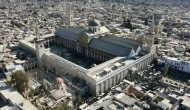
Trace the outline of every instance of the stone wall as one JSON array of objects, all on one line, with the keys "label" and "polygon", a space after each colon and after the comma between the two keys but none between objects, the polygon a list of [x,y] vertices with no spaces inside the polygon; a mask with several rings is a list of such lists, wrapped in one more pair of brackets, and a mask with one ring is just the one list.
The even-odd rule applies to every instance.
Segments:
[{"label": "stone wall", "polygon": [[44,56],[45,68],[51,69],[49,68],[55,68],[55,74],[59,75],[61,78],[64,74],[68,74],[72,76],[77,77],[84,80],[87,85],[89,88],[90,91],[91,89],[91,87],[96,83],[94,79],[90,77],[86,74],[88,71],[88,70],[73,63],[56,55],[51,53],[50,54],[46,53]]},{"label": "stone wall", "polygon": [[22,40],[20,40],[19,43],[19,47],[25,51],[30,53],[34,55],[36,55],[36,51],[35,47],[32,43]]}]

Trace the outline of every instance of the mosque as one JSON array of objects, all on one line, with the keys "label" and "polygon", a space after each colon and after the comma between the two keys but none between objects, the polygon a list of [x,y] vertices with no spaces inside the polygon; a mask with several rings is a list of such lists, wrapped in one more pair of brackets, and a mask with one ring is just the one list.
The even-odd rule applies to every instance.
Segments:
[{"label": "mosque", "polygon": [[[152,29],[148,31],[146,39],[146,44],[129,38],[118,37],[111,34],[109,30],[105,26],[101,26],[100,21],[93,19],[88,22],[88,29],[79,27],[71,27],[59,29],[53,34],[42,37],[35,42],[31,41],[28,42],[23,40],[19,41],[20,47],[27,51],[31,53],[36,54],[37,60],[38,68],[46,69],[48,71],[53,71],[57,75],[62,78],[66,81],[75,82],[73,85],[79,93],[83,94],[87,92],[97,96],[106,91],[110,88],[121,82],[129,73],[141,70],[147,67],[150,63],[154,57],[154,48],[153,44],[155,35]],[[76,83],[77,80],[80,83]]]}]

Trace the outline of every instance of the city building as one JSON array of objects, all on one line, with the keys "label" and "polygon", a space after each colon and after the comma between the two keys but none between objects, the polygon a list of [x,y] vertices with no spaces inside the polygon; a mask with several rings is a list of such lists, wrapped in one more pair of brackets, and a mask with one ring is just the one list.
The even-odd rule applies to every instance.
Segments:
[{"label": "city building", "polygon": [[18,65],[14,65],[16,64],[12,63],[8,65],[5,65],[5,69],[4,67],[3,72],[8,82],[9,81],[11,80],[11,76],[14,72],[19,71],[23,71],[21,72],[25,73],[25,71],[23,67],[24,66]]},{"label": "city building", "polygon": [[0,84],[1,85],[0,90],[0,97],[2,100],[3,102],[0,102],[2,103],[5,102],[4,103],[7,104],[0,109],[13,110],[38,110],[38,108],[37,108],[33,105],[27,100],[19,93],[13,88],[9,85],[4,82],[1,81]]},{"label": "city building", "polygon": [[174,58],[166,56],[162,56],[164,57],[162,58],[169,66],[170,67],[178,70],[183,71],[187,73],[190,73],[190,62],[188,61],[182,60],[184,59],[176,58],[174,56]]}]

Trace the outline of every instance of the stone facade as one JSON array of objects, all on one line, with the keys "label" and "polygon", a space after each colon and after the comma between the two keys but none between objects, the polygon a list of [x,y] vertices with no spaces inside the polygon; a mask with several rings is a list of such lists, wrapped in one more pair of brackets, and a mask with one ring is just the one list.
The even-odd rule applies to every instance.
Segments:
[{"label": "stone facade", "polygon": [[[129,72],[132,68],[136,68],[137,70],[141,70],[147,67],[150,63],[154,57],[154,53],[152,45],[152,41],[154,36],[149,36],[148,43],[149,47],[145,46],[149,50],[147,54],[135,60],[129,61],[130,58],[134,56],[140,54],[138,53],[143,52],[142,45],[138,42],[131,40],[127,46],[121,41],[123,40],[118,40],[117,44],[111,43],[112,42],[102,41],[105,42],[110,45],[109,49],[115,46],[119,48],[114,51],[102,49],[105,43],[101,43],[103,44],[102,48],[97,48],[90,45],[92,39],[100,39],[96,36],[101,36],[101,32],[105,33],[97,29],[96,31],[100,31],[95,33],[93,32],[89,34],[88,31],[83,31],[76,35],[75,36],[75,32],[72,33],[67,30],[64,32],[74,36],[76,37],[73,37],[68,35],[67,37],[63,36],[62,37],[55,35],[56,36],[51,36],[35,42],[36,46],[32,50],[34,49],[36,51],[36,55],[39,68],[43,68],[49,70],[53,70],[55,74],[61,77],[66,74],[83,79],[88,87],[89,92],[97,96],[106,91],[110,88],[114,86],[124,79]],[[45,48],[48,48],[55,43],[57,46],[61,46],[63,47],[92,58],[105,63],[96,66],[89,69],[84,68],[65,59],[60,57],[57,55],[52,53]],[[110,72],[102,75],[101,74],[100,70],[103,72],[104,68],[110,68]],[[100,24],[94,21],[92,21],[90,27],[95,24],[95,27],[99,26]],[[117,63],[121,64],[121,67],[117,68],[111,68],[113,67],[115,63]],[[124,54],[121,52],[125,50],[128,52],[128,56]],[[133,48],[134,45],[138,45],[137,46]],[[124,49],[124,50],[118,51],[120,49]],[[25,45],[29,45],[26,42]],[[118,55],[121,53],[123,55]],[[110,62],[111,63],[106,63],[106,62]],[[95,77],[99,77],[100,78],[95,78]],[[95,42],[98,43],[100,42]],[[123,45],[118,45],[121,44]]]}]

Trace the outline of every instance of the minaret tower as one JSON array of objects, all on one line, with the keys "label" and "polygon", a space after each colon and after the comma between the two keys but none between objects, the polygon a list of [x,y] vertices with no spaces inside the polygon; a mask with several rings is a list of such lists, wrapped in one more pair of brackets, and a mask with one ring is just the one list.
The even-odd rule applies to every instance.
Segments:
[{"label": "minaret tower", "polygon": [[152,23],[149,29],[147,34],[146,35],[146,43],[143,47],[143,50],[146,52],[155,54],[153,53],[155,53],[155,49],[153,45],[155,36],[155,32],[154,31],[155,27],[154,18],[154,14],[152,18]]},{"label": "minaret tower", "polygon": [[71,4],[69,4],[69,27],[75,26],[74,25],[73,18],[71,10]]},{"label": "minaret tower", "polygon": [[38,26],[38,22],[36,18],[35,22],[36,26],[35,24],[35,30],[36,38],[37,40],[41,37],[39,37]]},{"label": "minaret tower", "polygon": [[148,34],[147,39],[147,45],[148,47],[152,47],[152,46],[154,42],[155,34],[154,30],[155,28],[154,18],[154,14],[152,18],[152,23],[148,31],[147,36]]},{"label": "minaret tower", "polygon": [[44,60],[43,56],[46,51],[45,52],[45,48],[43,44],[43,40],[37,40],[35,44],[36,48],[36,52],[37,62],[38,68],[43,68],[44,66],[44,61],[42,60]]}]

